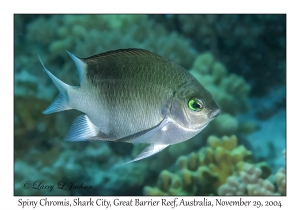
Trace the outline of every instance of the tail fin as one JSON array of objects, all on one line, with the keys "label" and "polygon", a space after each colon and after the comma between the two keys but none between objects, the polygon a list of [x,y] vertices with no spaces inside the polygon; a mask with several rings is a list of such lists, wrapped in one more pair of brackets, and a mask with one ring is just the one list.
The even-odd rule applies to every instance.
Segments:
[{"label": "tail fin", "polygon": [[61,81],[57,78],[51,73],[46,69],[39,55],[38,56],[38,57],[44,69],[51,79],[56,86],[59,91],[59,95],[56,98],[47,109],[42,112],[44,114],[49,114],[65,110],[73,109],[68,105],[68,92],[67,90],[72,87],[68,85]]}]

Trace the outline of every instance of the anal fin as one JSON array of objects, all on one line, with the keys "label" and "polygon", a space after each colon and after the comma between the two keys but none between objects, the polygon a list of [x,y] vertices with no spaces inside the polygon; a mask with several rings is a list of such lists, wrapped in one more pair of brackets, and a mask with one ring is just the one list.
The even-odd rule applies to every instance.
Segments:
[{"label": "anal fin", "polygon": [[170,145],[164,144],[166,145],[160,144],[150,144],[148,145],[147,145],[141,153],[135,158],[134,159],[123,164],[121,165],[123,165],[140,160],[151,156],[161,151],[167,147],[168,146]]},{"label": "anal fin", "polygon": [[74,121],[67,135],[64,140],[69,141],[84,141],[93,139],[97,137],[100,132],[99,128],[94,125],[89,119],[87,115],[79,115]]}]

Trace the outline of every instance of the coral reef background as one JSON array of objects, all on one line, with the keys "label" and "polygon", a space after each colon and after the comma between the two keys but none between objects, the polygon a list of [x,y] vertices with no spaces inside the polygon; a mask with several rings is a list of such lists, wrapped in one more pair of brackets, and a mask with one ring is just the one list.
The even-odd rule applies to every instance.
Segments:
[{"label": "coral reef background", "polygon": [[[15,195],[286,195],[285,159],[281,156],[286,146],[286,15],[229,15],[170,15],[14,15],[14,183]],[[155,52],[185,67],[212,93],[222,112],[207,128],[191,140],[169,147],[155,156],[119,168],[113,167],[133,158],[143,148],[124,143],[84,142],[73,143],[62,141],[72,122],[80,113],[74,110],[43,116],[42,111],[51,103],[58,93],[52,82],[43,69],[38,59],[39,54],[46,67],[61,80],[70,85],[78,85],[78,76],[73,61],[66,52],[67,50],[81,58],[120,48],[141,48]],[[42,187],[47,185],[55,185],[53,191]]]}]

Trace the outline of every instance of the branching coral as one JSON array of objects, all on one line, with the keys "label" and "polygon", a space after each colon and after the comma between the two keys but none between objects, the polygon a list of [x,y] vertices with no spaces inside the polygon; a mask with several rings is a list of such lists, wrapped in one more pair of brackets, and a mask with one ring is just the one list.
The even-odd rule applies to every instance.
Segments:
[{"label": "branching coral", "polygon": [[249,196],[258,195],[286,195],[286,176],[285,171],[282,167],[275,175],[275,181],[272,181],[272,175],[265,180],[262,175],[263,171],[262,169],[252,164],[246,163],[243,167],[239,174],[228,177],[226,183],[220,186],[218,190],[218,195],[251,195]]},{"label": "branching coral", "polygon": [[274,185],[269,180],[265,180],[261,178],[260,177],[263,171],[259,168],[251,164],[247,163],[243,165],[243,170],[240,171],[239,176],[230,176],[225,184],[219,187],[218,192],[219,195],[277,195],[274,191]]},{"label": "branching coral", "polygon": [[245,161],[252,157],[252,153],[243,146],[237,146],[237,139],[234,135],[229,137],[227,136],[220,138],[214,136],[210,136],[208,140],[208,146],[201,149],[200,151],[191,153],[189,156],[182,156],[178,158],[174,167],[175,172],[173,173],[165,170],[161,172],[158,178],[157,186],[155,187],[146,186],[144,189],[144,195],[192,195],[215,194],[215,189],[226,181],[227,177],[238,173],[241,169]]}]

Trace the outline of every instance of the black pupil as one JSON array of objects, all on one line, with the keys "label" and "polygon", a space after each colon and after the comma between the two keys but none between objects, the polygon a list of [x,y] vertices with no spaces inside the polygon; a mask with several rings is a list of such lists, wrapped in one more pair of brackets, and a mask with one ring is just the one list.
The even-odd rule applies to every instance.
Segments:
[{"label": "black pupil", "polygon": [[193,108],[196,109],[200,109],[200,104],[199,104],[196,102],[195,101],[192,105]]}]

